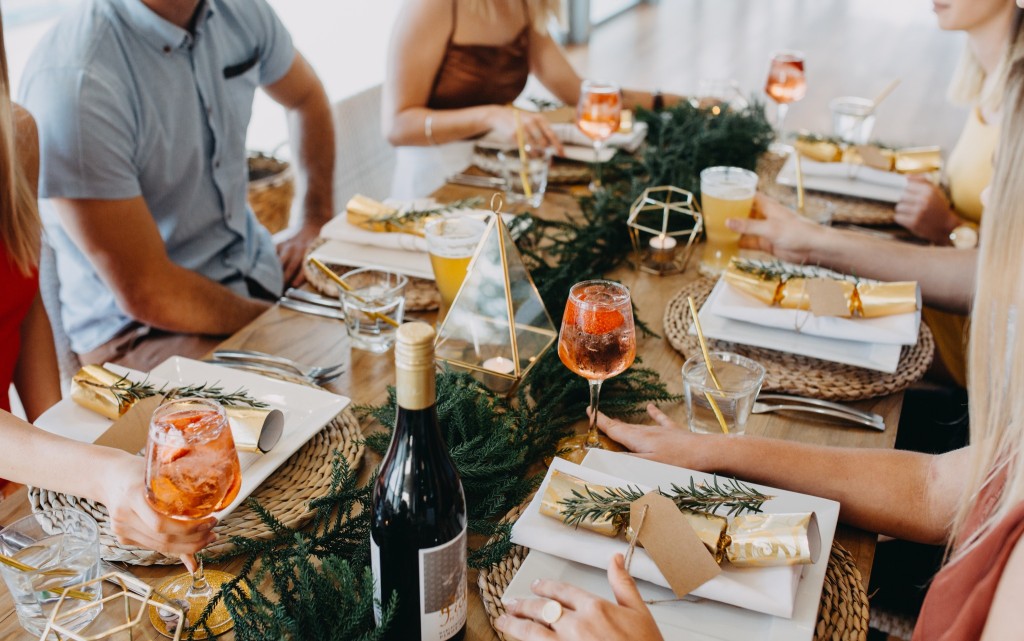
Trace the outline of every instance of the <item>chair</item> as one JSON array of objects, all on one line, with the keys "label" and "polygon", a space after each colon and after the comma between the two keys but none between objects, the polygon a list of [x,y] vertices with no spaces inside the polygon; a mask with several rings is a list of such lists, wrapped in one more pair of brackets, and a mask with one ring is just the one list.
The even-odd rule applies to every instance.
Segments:
[{"label": "chair", "polygon": [[[378,84],[337,102],[332,107],[335,135],[336,162],[333,185],[335,210],[341,211],[350,198],[358,193],[381,201],[389,195],[395,163],[395,151],[381,133],[381,85]],[[294,118],[289,121],[289,138],[296,141],[296,130]]]},{"label": "chair", "polygon": [[71,378],[81,369],[81,362],[71,346],[70,340],[63,327],[61,312],[61,303],[59,295],[60,285],[57,272],[55,251],[44,236],[41,249],[39,268],[40,295],[50,320],[58,362],[62,390],[67,391],[70,386]]}]

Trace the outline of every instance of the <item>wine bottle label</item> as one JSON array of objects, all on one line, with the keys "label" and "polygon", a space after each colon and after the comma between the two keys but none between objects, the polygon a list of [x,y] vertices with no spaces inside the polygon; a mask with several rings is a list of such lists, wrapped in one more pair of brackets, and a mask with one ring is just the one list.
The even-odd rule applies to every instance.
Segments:
[{"label": "wine bottle label", "polygon": [[467,619],[467,596],[466,591],[467,557],[466,528],[456,538],[440,546],[419,551],[419,573],[421,616],[421,641],[447,641],[462,629]]},{"label": "wine bottle label", "polygon": [[382,579],[380,561],[380,550],[371,533],[370,540],[371,570],[374,581],[374,601],[373,605],[375,625],[379,625],[381,620],[382,598]]}]

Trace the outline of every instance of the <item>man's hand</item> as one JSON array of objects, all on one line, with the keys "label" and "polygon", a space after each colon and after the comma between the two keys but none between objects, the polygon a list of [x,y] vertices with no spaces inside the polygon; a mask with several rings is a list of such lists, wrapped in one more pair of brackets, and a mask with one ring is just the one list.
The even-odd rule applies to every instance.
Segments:
[{"label": "man's hand", "polygon": [[310,244],[318,237],[321,225],[307,224],[299,227],[283,230],[274,236],[277,254],[281,263],[284,276],[284,281],[287,286],[297,287],[302,285],[305,281],[302,265]]},{"label": "man's hand", "polygon": [[924,177],[912,175],[908,177],[908,183],[895,208],[895,222],[905,227],[915,235],[934,244],[943,245],[950,245],[949,234],[954,228],[961,223],[961,219],[956,215],[946,195],[940,188]]}]

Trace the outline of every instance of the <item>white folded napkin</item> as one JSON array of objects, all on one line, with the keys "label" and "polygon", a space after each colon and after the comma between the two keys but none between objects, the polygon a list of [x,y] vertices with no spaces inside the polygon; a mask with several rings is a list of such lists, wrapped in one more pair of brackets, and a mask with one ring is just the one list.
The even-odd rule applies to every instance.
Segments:
[{"label": "white folded napkin", "polygon": [[758,325],[795,331],[808,335],[852,341],[886,344],[913,345],[917,342],[921,319],[920,311],[874,318],[845,318],[816,316],[808,311],[770,306],[748,294],[741,292],[722,279],[716,289],[720,290],[717,296],[709,299],[707,305],[710,312],[725,318],[753,323]]},{"label": "white folded napkin", "polygon": [[[651,489],[628,479],[623,479],[572,463],[560,458],[554,458],[544,481],[528,507],[512,528],[512,541],[516,544],[590,566],[605,569],[615,554],[626,552],[627,544],[624,539],[607,537],[587,530],[576,530],[550,517],[539,514],[539,508],[552,471],[556,470],[576,476],[592,483],[611,486],[638,486],[643,491]],[[761,568],[736,568],[723,562],[722,573],[694,591],[693,595],[784,618],[792,618],[796,593],[802,570],[801,566]],[[668,588],[667,581],[646,552],[638,546],[634,553],[630,572],[634,577]]]},{"label": "white folded napkin", "polygon": [[[629,133],[616,132],[604,142],[606,147],[620,148],[631,153],[636,150],[645,138],[648,130],[647,123],[643,122],[635,122]],[[563,143],[592,149],[593,141],[580,131],[574,123],[551,123],[552,129]]]},{"label": "white folded napkin", "polygon": [[[866,198],[895,203],[899,200],[907,184],[907,176],[898,173],[879,170],[871,167],[838,162],[824,163],[802,158],[801,163],[805,188],[814,190]],[[795,162],[792,155],[787,160],[776,179],[780,185],[796,186]]]}]

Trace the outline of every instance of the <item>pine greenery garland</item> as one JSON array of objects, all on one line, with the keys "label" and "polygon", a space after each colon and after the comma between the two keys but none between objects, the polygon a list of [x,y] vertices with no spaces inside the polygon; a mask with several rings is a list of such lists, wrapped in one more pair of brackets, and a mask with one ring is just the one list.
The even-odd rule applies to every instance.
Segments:
[{"label": "pine greenery garland", "polygon": [[[241,641],[272,639],[329,641],[378,639],[389,620],[395,601],[383,605],[384,624],[376,630],[373,618],[373,583],[369,568],[370,485],[360,486],[355,472],[336,454],[329,493],[311,502],[312,524],[300,530],[287,527],[251,499],[249,504],[273,533],[265,540],[234,538],[235,551],[212,561],[241,556],[245,563],[220,595],[235,621],[235,636]],[[649,125],[648,144],[637,159],[619,153],[605,170],[606,190],[580,200],[580,214],[567,221],[536,220],[517,242],[546,306],[558,325],[570,286],[581,280],[600,277],[620,265],[632,251],[625,228],[631,202],[649,185],[671,185],[698,192],[700,169],[719,164],[753,169],[760,154],[766,150],[773,134],[760,105],[719,115],[684,104],[659,113],[640,110],[637,117]],[[484,569],[502,560],[508,554],[510,526],[498,520],[525,499],[541,481],[543,459],[553,454],[556,444],[584,414],[589,398],[587,381],[567,370],[552,348],[536,363],[516,396],[509,400],[495,394],[467,374],[447,370],[437,376],[438,416],[466,493],[470,530],[497,540],[470,553],[471,566]],[[641,413],[648,402],[676,401],[654,370],[639,366],[640,358],[629,371],[604,383],[601,410],[619,416]],[[387,427],[366,437],[366,446],[381,453],[387,448],[395,415],[394,389],[384,405],[358,407],[357,411]],[[266,579],[273,588],[270,594],[255,591]],[[645,310],[639,308],[637,321],[640,328]]]}]

